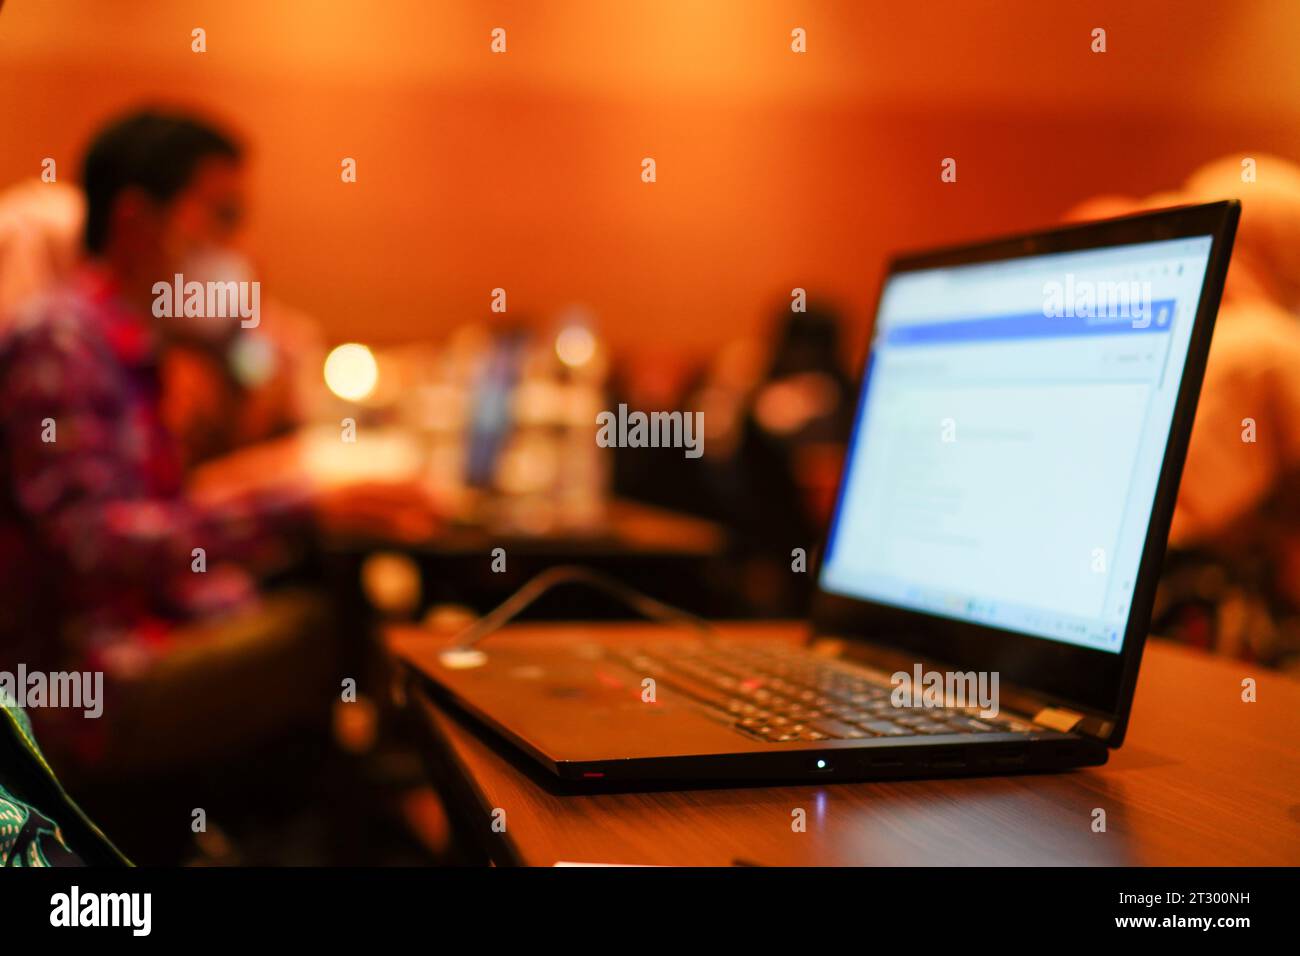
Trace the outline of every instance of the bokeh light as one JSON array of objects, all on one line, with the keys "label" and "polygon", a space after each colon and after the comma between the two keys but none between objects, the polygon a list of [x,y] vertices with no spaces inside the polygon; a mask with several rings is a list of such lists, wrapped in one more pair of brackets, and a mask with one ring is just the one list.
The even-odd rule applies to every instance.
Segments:
[{"label": "bokeh light", "polygon": [[329,390],[340,398],[355,401],[365,398],[374,390],[378,380],[378,367],[373,354],[367,346],[357,343],[347,343],[337,347],[330,352],[324,363],[324,377]]},{"label": "bokeh light", "polygon": [[569,325],[562,329],[557,336],[555,346],[556,353],[561,362],[572,368],[579,368],[591,361],[596,351],[596,340],[591,330],[584,325]]}]

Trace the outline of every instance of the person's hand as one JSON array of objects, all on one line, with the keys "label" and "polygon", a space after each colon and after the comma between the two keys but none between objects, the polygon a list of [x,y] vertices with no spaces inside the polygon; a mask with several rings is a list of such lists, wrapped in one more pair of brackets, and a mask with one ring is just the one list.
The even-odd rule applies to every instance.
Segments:
[{"label": "person's hand", "polygon": [[187,478],[187,494],[201,506],[218,507],[261,495],[285,496],[291,491],[304,496],[310,495],[311,477],[302,466],[301,444],[297,435],[254,444],[206,462],[191,470]]},{"label": "person's hand", "polygon": [[313,500],[313,509],[318,526],[326,534],[375,538],[404,543],[415,543],[426,540],[438,532],[440,523],[435,505],[427,491],[412,481],[367,481],[323,488],[316,493]]},{"label": "person's hand", "polygon": [[222,379],[219,366],[210,356],[184,346],[174,346],[165,351],[160,368],[161,386],[160,414],[165,426],[177,440],[187,464],[198,461],[222,446],[228,434],[232,395]]}]

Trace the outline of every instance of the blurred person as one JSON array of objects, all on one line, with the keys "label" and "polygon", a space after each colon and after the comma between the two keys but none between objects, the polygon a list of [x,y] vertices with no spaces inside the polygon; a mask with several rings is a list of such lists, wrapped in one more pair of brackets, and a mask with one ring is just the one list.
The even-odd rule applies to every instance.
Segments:
[{"label": "blurred person", "polygon": [[[208,318],[186,323],[179,321],[168,331],[159,356],[164,421],[177,439],[187,468],[251,444],[285,434],[304,421],[305,377],[317,382],[324,349],[315,325],[309,317],[272,300],[263,302],[258,327],[242,330],[237,322]],[[33,180],[21,182],[0,193],[0,329],[7,327],[20,305],[67,282],[82,261],[86,203],[79,189],[59,182]],[[237,278],[252,274],[244,258],[231,250],[213,259],[218,268]],[[222,247],[221,237],[214,237],[213,247]]]},{"label": "blurred person", "polygon": [[244,213],[242,148],[224,132],[188,116],[145,110],[114,122],[97,134],[84,159],[84,264],[61,287],[21,308],[0,342],[0,647],[6,660],[44,669],[102,671],[105,676],[105,717],[97,722],[53,710],[35,712],[57,761],[105,789],[128,780],[159,780],[307,726],[325,727],[340,685],[338,644],[327,605],[309,592],[259,593],[257,573],[292,550],[315,527],[373,530],[378,526],[421,538],[434,529],[423,499],[405,487],[315,489],[265,476],[262,481],[186,490],[182,449],[165,421],[161,364],[169,347],[207,334],[194,321],[155,316],[154,286],[179,274],[201,280],[241,270],[240,227]]},{"label": "blurred person", "polygon": [[741,612],[778,617],[804,612],[810,586],[810,574],[790,574],[793,548],[803,548],[810,563],[829,517],[852,417],[853,383],[845,369],[840,318],[834,310],[811,302],[802,313],[781,305],[766,342],[738,340],[725,347],[689,390],[682,407],[703,409],[705,425],[704,455],[701,464],[677,461],[676,467],[689,474],[693,511],[727,525],[735,547],[736,589],[742,600]]},{"label": "blurred person", "polygon": [[1244,206],[1213,338],[1170,535],[1170,551],[1156,607],[1157,629],[1221,652],[1283,666],[1300,666],[1300,167],[1282,158],[1251,153],[1257,173],[1253,181],[1243,181],[1243,153],[1210,162],[1193,173],[1183,187],[1141,199],[1118,196],[1098,197],[1075,208],[1067,218],[1086,219],[1122,215],[1171,205],[1239,198]]},{"label": "blurred person", "polygon": [[[1231,534],[1234,523],[1248,516],[1277,490],[1300,469],[1300,167],[1276,157],[1259,156],[1259,179],[1244,184],[1240,156],[1208,163],[1187,180],[1185,202],[1241,197],[1243,209],[1214,338],[1187,466],[1193,480],[1184,479],[1172,539],[1188,543]],[[1241,440],[1245,418],[1256,419],[1260,433],[1254,443]]]},{"label": "blurred person", "polygon": [[[1199,202],[1240,197],[1243,208],[1208,363],[1171,534],[1171,546],[1180,551],[1210,555],[1217,563],[1190,591],[1219,593],[1201,626],[1216,647],[1227,653],[1286,667],[1300,667],[1300,166],[1278,157],[1254,153],[1231,156],[1206,164],[1188,177],[1182,201]],[[1243,181],[1244,155],[1254,157],[1256,177]]]},{"label": "blurred person", "polygon": [[780,309],[766,368],[753,393],[742,456],[750,457],[749,467],[759,471],[779,471],[794,489],[790,531],[812,548],[830,516],[841,457],[852,422],[853,383],[845,369],[840,316],[830,308],[811,303],[803,313]]}]

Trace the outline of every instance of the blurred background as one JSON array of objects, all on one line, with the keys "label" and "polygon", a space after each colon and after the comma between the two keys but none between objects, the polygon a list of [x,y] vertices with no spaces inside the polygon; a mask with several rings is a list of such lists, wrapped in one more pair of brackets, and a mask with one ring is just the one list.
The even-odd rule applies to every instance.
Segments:
[{"label": "blurred background", "polygon": [[[328,339],[395,343],[445,333],[466,320],[487,318],[490,289],[507,288],[511,312],[540,322],[575,302],[593,311],[613,351],[674,368],[696,362],[740,334],[760,334],[793,285],[834,300],[849,318],[845,332],[854,355],[866,341],[866,319],[887,253],[1050,223],[1077,202],[1100,193],[1144,195],[1172,186],[1205,161],[1241,149],[1300,156],[1300,6],[1290,2],[962,2],[919,4],[721,0],[714,2],[555,0],[545,3],[443,2],[118,3],[109,14],[94,0],[8,1],[0,25],[0,183],[34,176],[49,155],[71,180],[86,140],[107,118],[146,101],[195,106],[232,127],[252,148],[252,233],[269,292],[316,317]],[[942,157],[958,158],[958,182],[944,185],[937,174]],[[358,160],[357,183],[344,188],[338,175],[343,156]],[[491,54],[489,32],[500,25],[508,30],[508,54]],[[646,189],[638,175],[647,155],[657,161],[658,182]],[[809,54],[791,55],[790,30],[806,28]],[[207,29],[207,53],[190,52],[190,30]],[[1090,52],[1090,30],[1107,29],[1107,53]]]},{"label": "blurred background", "polygon": [[[879,281],[893,253],[1159,206],[1241,194],[1240,158],[1256,157],[1269,200],[1248,198],[1197,426],[1219,443],[1194,440],[1154,628],[1190,644],[1279,667],[1300,667],[1300,361],[1300,110],[1300,5],[1291,0],[926,3],[628,0],[307,2],[7,0],[0,9],[0,333],[26,302],[70,280],[80,256],[82,156],[104,124],[147,106],[196,116],[231,134],[244,149],[248,215],[238,243],[262,289],[261,327],[216,345],[179,341],[162,355],[157,415],[177,442],[188,495],[202,498],[275,473],[328,489],[373,480],[414,482],[437,503],[437,533],[352,499],[351,522],[257,573],[256,594],[307,593],[303,620],[324,614],[361,670],[383,672],[370,639],[383,621],[414,620],[448,634],[556,563],[585,563],[696,612],[736,617],[801,616],[813,575],[790,572],[801,548],[810,569],[830,510]],[[631,409],[703,411],[705,456],[697,463],[677,449],[602,450],[591,442],[594,414],[625,401]],[[529,612],[552,617],[628,615],[621,601],[570,593],[550,595]],[[377,716],[353,707],[333,716],[332,739],[352,754],[375,748]],[[1261,416],[1261,445],[1242,445],[1235,422],[1246,414]],[[806,30],[807,53],[791,52],[793,29]],[[201,859],[229,858],[230,848],[207,844]],[[208,611],[166,627],[209,626]],[[957,160],[955,183],[939,178],[946,157]],[[143,722],[185,709],[161,702]],[[505,28],[505,53],[492,52],[493,29]],[[1105,53],[1093,52],[1095,29],[1105,29]]]},{"label": "blurred background", "polygon": [[[593,486],[728,522],[743,534],[813,548],[836,475],[844,401],[866,345],[872,302],[887,256],[902,250],[1039,227],[1098,195],[1149,196],[1177,188],[1199,166],[1225,153],[1300,156],[1300,6],[1287,1],[935,5],[721,0],[704,2],[116,4],[111,17],[91,0],[8,3],[0,22],[0,184],[20,183],[57,161],[62,181],[73,182],[82,149],[97,127],[125,110],[151,103],[197,110],[235,133],[249,149],[249,242],[265,295],[308,320],[279,324],[303,360],[297,372],[319,387],[319,350],[353,340],[375,349],[453,343],[476,355],[475,334],[505,328],[549,338],[576,324],[595,339],[594,364],[580,377],[593,387],[557,398],[543,388],[522,404],[548,422],[548,395],[580,421],[606,384],[635,408],[707,407],[711,446],[748,463],[792,458],[767,488],[737,488],[735,475],[714,467],[709,491],[677,456],[616,458],[612,476],[583,474]],[[468,433],[468,419],[495,413],[471,402],[449,412],[447,350],[380,378],[369,404],[391,403],[403,389],[406,420]],[[775,443],[746,441],[746,417],[771,381],[810,372],[832,379],[814,381],[801,410],[783,411],[788,395],[768,395],[767,414],[779,419]],[[799,608],[768,573],[751,584],[750,609],[789,613]],[[790,481],[803,491],[786,527],[773,528],[769,501],[790,491]],[[790,289],[807,289],[814,320],[790,329]],[[464,461],[451,463],[442,483],[454,494],[466,478]],[[958,181],[944,184],[938,170],[944,157],[958,160]],[[791,29],[806,30],[808,53],[793,56]],[[516,484],[545,469],[525,455]],[[494,54],[490,34],[506,28],[507,53]],[[641,160],[654,158],[658,180],[641,182]],[[509,295],[506,315],[491,311],[494,289]],[[497,467],[490,435],[477,469]],[[192,52],[191,30],[206,30],[206,53]],[[1107,31],[1105,54],[1092,52],[1092,30]],[[356,182],[339,177],[344,158],[356,160]],[[332,421],[336,408],[319,406],[314,417]],[[492,374],[513,379],[510,360]]]}]

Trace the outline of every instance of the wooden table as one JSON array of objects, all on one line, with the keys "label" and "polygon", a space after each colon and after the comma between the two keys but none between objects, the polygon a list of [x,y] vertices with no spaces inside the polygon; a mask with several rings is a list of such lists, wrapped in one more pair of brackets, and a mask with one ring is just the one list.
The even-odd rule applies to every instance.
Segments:
[{"label": "wooden table", "polygon": [[[468,523],[450,523],[437,534],[419,543],[337,536],[325,542],[328,565],[335,588],[355,586],[366,558],[376,552],[397,552],[409,558],[419,571],[422,595],[420,614],[435,604],[465,605],[478,613],[486,613],[540,573],[558,564],[575,564],[599,568],[628,585],[656,596],[671,596],[674,602],[698,614],[719,617],[736,611],[728,590],[718,582],[726,570],[726,532],[713,522],[629,501],[609,501],[603,522],[589,530],[558,530],[539,534],[510,533]],[[530,617],[561,621],[574,618],[627,620],[637,615],[623,602],[593,590],[559,587],[546,594],[530,610]],[[366,608],[359,608],[352,619],[360,626]],[[504,555],[504,568],[496,563],[496,554]]]},{"label": "wooden table", "polygon": [[606,504],[604,518],[589,529],[558,529],[535,533],[502,530],[476,523],[450,523],[436,536],[414,548],[424,553],[446,556],[486,556],[496,547],[504,547],[509,554],[540,555],[552,560],[601,560],[611,557],[668,557],[678,559],[701,559],[717,557],[726,547],[726,535],[722,528],[713,522],[625,499],[613,499]]},{"label": "wooden table", "polygon": [[[585,794],[565,791],[482,730],[416,691],[409,702],[428,721],[429,742],[460,825],[495,862],[550,866],[557,862],[725,866],[738,860],[768,865],[1300,865],[1300,683],[1252,665],[1220,659],[1154,639],[1146,648],[1128,740],[1105,767],[1059,774],[943,780]],[[428,637],[397,629],[386,637],[390,651],[417,660],[437,646]],[[798,639],[798,625],[742,624],[722,628]],[[1257,680],[1258,703],[1241,701],[1242,678]],[[506,833],[494,833],[490,822],[495,808],[505,809]],[[807,832],[792,832],[792,810],[806,810]],[[1106,833],[1092,832],[1094,808],[1106,810]]]}]

